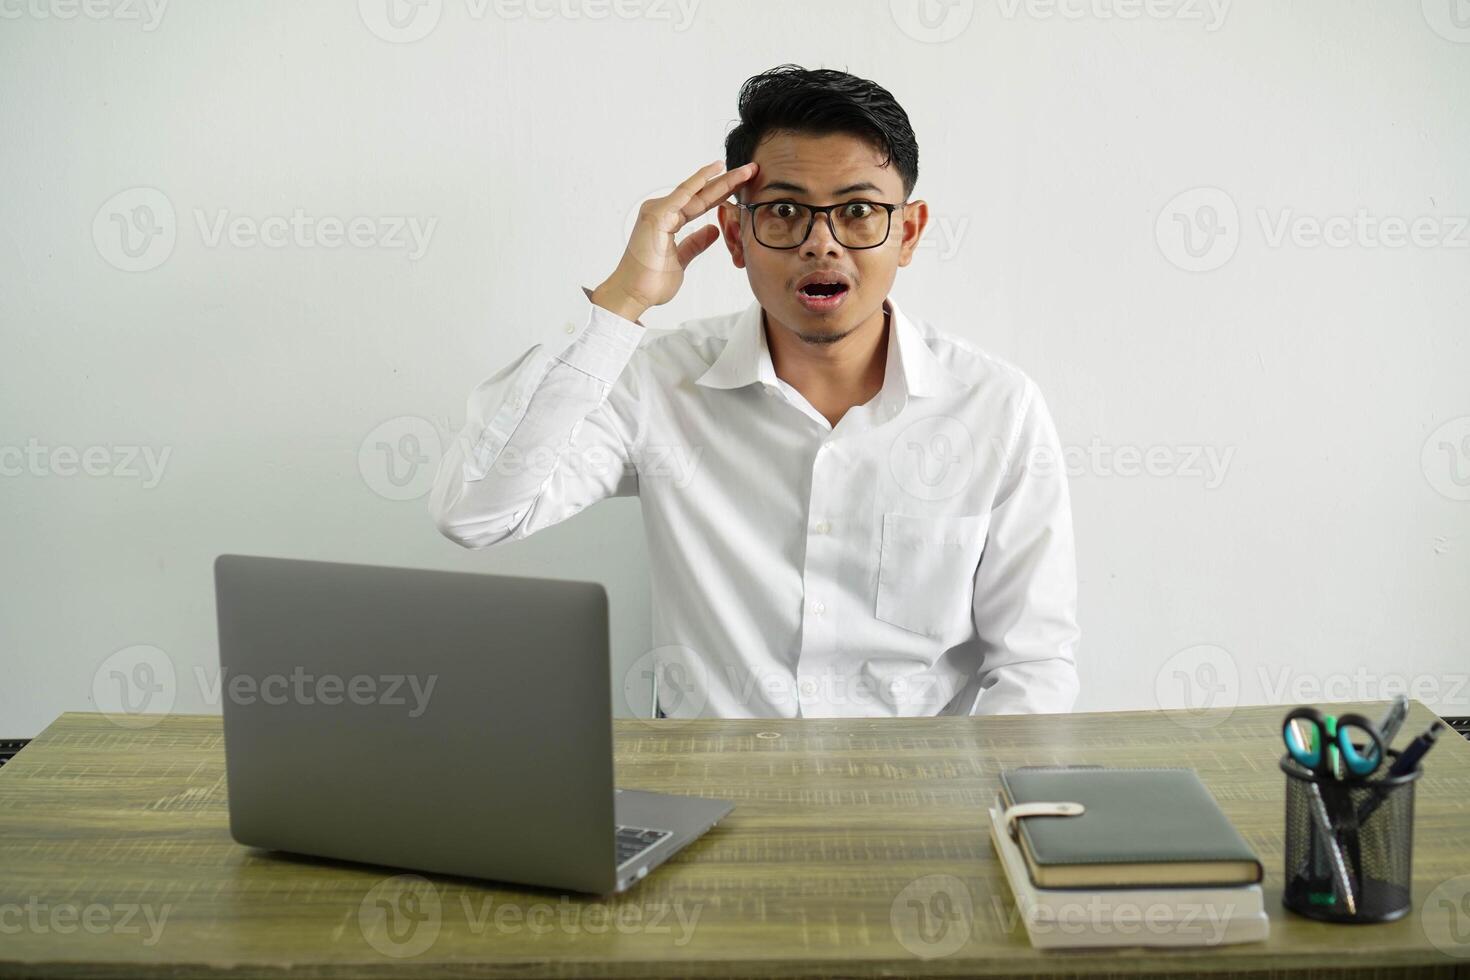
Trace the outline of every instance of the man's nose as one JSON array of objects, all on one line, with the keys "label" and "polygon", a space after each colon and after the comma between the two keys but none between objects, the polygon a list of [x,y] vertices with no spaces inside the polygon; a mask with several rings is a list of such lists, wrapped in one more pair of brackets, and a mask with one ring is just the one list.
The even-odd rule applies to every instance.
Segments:
[{"label": "man's nose", "polygon": [[841,253],[843,249],[840,243],[833,236],[830,224],[829,214],[817,215],[810,233],[801,248],[802,257],[812,257],[818,254],[836,255]]}]

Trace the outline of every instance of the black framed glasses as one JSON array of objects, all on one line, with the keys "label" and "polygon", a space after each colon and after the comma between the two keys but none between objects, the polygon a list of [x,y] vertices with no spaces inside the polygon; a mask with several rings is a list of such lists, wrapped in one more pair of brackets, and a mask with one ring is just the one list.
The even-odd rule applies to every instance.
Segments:
[{"label": "black framed glasses", "polygon": [[893,204],[863,200],[856,200],[820,207],[786,200],[753,204],[736,203],[737,207],[750,213],[752,231],[758,243],[771,249],[791,249],[799,247],[808,237],[819,213],[825,217],[833,238],[846,249],[867,249],[882,245],[890,234],[892,213],[909,202]]}]

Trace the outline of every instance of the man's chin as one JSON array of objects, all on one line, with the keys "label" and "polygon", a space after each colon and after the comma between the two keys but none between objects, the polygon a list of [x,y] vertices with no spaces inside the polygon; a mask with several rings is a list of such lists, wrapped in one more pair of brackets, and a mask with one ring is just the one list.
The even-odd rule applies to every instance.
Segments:
[{"label": "man's chin", "polygon": [[792,312],[792,319],[787,321],[791,326],[791,332],[799,339],[808,344],[829,344],[841,339],[854,329],[834,316],[814,314],[798,305]]},{"label": "man's chin", "polygon": [[829,345],[841,340],[853,332],[857,328],[839,328],[834,325],[830,330],[819,332],[814,332],[800,328],[794,331],[798,339],[808,344],[815,345]]}]

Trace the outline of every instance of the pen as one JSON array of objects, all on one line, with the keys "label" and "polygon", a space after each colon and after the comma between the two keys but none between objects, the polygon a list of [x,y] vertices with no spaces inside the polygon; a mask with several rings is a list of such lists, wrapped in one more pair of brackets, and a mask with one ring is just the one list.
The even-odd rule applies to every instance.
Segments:
[{"label": "pen", "polygon": [[[1439,733],[1444,727],[1442,722],[1436,721],[1422,734],[1413,740],[1397,758],[1385,778],[1390,780],[1397,777],[1409,774],[1415,770],[1424,756],[1435,745]],[[1356,819],[1360,825],[1366,822],[1384,801],[1391,790],[1385,790],[1379,781],[1367,784],[1373,791],[1373,796],[1360,805],[1356,812]]]},{"label": "pen", "polygon": [[1385,748],[1389,746],[1396,736],[1408,714],[1408,697],[1402,694],[1395,697],[1390,707],[1378,726]]},{"label": "pen", "polygon": [[[1419,767],[1419,762],[1430,749],[1435,748],[1435,742],[1445,725],[1443,721],[1435,721],[1429,729],[1408,745],[1397,757],[1384,779],[1392,779],[1396,776],[1407,776]],[[1374,795],[1357,808],[1357,824],[1364,824],[1383,803],[1391,790],[1385,790],[1379,782],[1369,783]]]},{"label": "pen", "polygon": [[1334,831],[1320,787],[1316,782],[1310,782],[1309,787],[1310,799],[1308,808],[1317,827],[1321,846],[1328,856],[1335,893],[1344,901],[1350,915],[1356,915],[1356,907],[1353,881]]},{"label": "pen", "polygon": [[1435,744],[1439,733],[1445,727],[1441,721],[1435,721],[1428,730],[1413,740],[1399,756],[1389,771],[1388,776],[1390,778],[1404,775],[1416,769],[1423,757]]}]

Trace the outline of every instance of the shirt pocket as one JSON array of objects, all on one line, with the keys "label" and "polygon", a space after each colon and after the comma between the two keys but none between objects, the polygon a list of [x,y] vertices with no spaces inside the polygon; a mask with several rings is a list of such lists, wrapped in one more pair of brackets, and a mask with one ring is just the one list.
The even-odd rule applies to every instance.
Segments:
[{"label": "shirt pocket", "polygon": [[878,619],[916,633],[939,637],[961,630],[971,617],[974,578],[984,546],[990,515],[920,516],[891,512],[883,514],[883,520],[875,614]]}]

